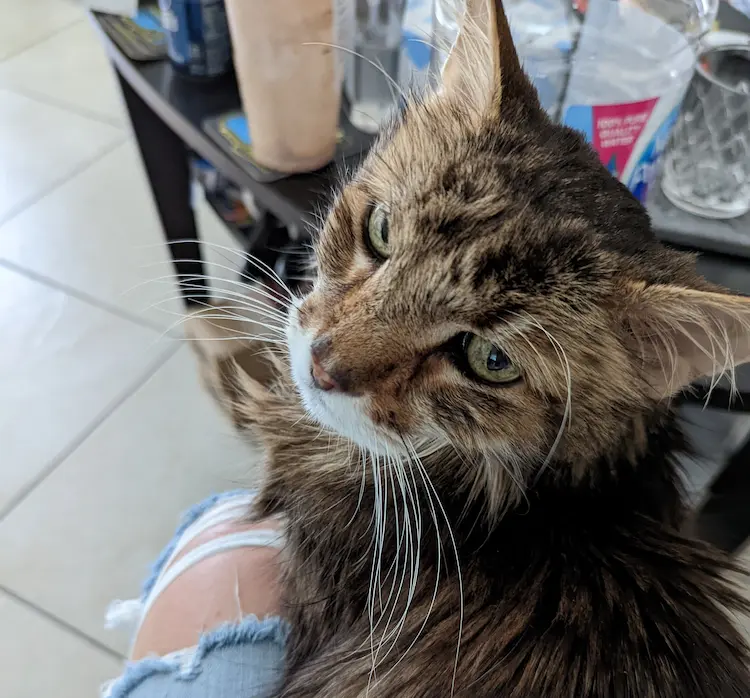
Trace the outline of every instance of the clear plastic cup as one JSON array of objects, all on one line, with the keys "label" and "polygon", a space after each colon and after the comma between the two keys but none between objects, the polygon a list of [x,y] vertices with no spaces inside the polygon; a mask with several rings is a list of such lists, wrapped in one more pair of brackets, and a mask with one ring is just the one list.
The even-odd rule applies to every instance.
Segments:
[{"label": "clear plastic cup", "polygon": [[662,191],[675,206],[707,218],[724,219],[740,216],[750,210],[750,47],[737,45],[710,48],[699,56],[698,68],[686,97],[665,158]]}]

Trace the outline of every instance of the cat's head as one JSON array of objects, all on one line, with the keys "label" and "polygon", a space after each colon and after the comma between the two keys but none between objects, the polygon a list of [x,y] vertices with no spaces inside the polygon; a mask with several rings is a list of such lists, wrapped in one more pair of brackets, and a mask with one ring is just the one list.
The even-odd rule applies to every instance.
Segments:
[{"label": "cat's head", "polygon": [[316,420],[362,446],[381,453],[404,452],[448,443],[460,451],[489,487],[501,487],[504,469],[523,479],[542,466],[580,468],[625,444],[637,451],[638,421],[695,378],[727,369],[748,357],[748,302],[711,287],[697,275],[693,257],[664,248],[654,240],[646,210],[605,169],[579,133],[550,122],[520,66],[499,0],[469,0],[465,26],[446,66],[441,90],[409,105],[336,198],[317,243],[318,278],[312,291],[291,314],[288,338],[293,376],[307,409]]}]

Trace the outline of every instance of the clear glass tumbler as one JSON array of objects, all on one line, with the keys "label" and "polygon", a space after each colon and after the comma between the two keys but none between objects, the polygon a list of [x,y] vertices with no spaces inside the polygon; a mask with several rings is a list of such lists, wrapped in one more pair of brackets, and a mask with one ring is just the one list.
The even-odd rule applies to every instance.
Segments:
[{"label": "clear glass tumbler", "polygon": [[354,26],[349,28],[342,26],[341,33],[345,36],[349,34],[352,46],[344,60],[345,66],[344,86],[349,108],[349,118],[353,125],[363,131],[376,133],[398,103],[398,84],[404,16],[407,0],[349,0],[354,2],[354,11],[338,21]]},{"label": "clear glass tumbler", "polygon": [[700,55],[696,74],[686,96],[665,157],[662,187],[664,193],[673,204],[691,213],[709,218],[722,219],[737,217],[750,210],[750,46],[719,46],[707,50]]}]

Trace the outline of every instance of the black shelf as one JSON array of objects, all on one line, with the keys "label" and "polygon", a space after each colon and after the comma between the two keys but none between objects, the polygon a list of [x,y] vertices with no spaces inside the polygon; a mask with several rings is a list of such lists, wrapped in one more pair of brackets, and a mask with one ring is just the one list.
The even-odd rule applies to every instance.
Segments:
[{"label": "black shelf", "polygon": [[226,177],[240,187],[251,191],[260,206],[266,208],[286,224],[304,226],[312,222],[311,213],[325,206],[337,174],[337,165],[350,168],[357,165],[358,156],[350,157],[346,161],[332,164],[317,172],[292,176],[272,183],[261,183],[251,177],[233,156],[226,153],[202,128],[206,120],[242,108],[235,77],[231,74],[216,82],[200,83],[187,80],[175,71],[168,60],[134,62],[127,58],[107,34],[93,13],[93,22],[110,59],[126,81],[161,119],[171,129],[184,141],[187,146],[213,165]]}]

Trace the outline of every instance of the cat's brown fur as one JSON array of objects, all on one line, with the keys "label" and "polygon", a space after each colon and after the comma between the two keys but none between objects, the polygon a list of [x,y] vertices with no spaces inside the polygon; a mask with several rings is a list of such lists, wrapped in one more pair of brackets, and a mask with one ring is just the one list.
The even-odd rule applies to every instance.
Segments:
[{"label": "cat's brown fur", "polygon": [[[745,698],[750,695],[749,649],[733,624],[733,615],[748,610],[726,575],[735,569],[725,556],[680,533],[684,512],[674,456],[684,447],[668,398],[693,379],[750,357],[748,302],[712,287],[696,275],[693,257],[665,249],[654,240],[645,210],[606,171],[579,135],[547,120],[516,58],[500,3],[469,0],[472,28],[463,33],[447,69],[443,93],[412,103],[335,201],[318,244],[319,280],[299,309],[299,325],[325,341],[322,362],[345,394],[367,397],[367,415],[375,426],[404,444],[406,455],[375,458],[307,417],[285,360],[278,359],[276,377],[257,382],[225,351],[206,355],[208,379],[238,425],[264,442],[269,466],[256,515],[284,512],[289,520],[283,596],[293,629],[281,696],[288,698],[443,698]],[[466,330],[491,338],[523,371],[523,380],[506,387],[482,385],[462,371],[450,338]],[[374,259],[362,241],[365,221],[374,202],[389,208],[392,252],[385,264]],[[406,563],[419,538],[419,564]],[[422,448],[421,462],[407,447]],[[380,559],[381,578],[371,576]]]}]

